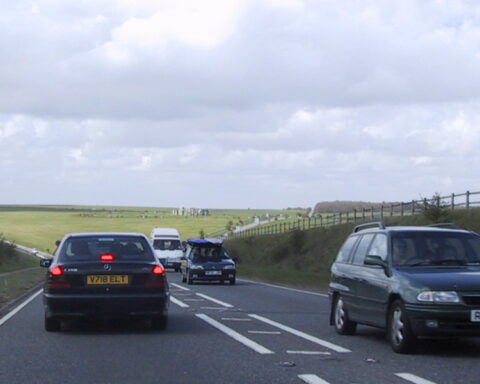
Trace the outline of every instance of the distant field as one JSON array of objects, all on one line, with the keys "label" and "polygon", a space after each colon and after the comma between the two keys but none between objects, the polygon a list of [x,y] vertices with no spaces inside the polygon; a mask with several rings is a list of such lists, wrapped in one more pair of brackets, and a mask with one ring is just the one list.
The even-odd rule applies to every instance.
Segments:
[{"label": "distant field", "polygon": [[119,231],[138,232],[149,235],[153,227],[171,227],[176,228],[180,231],[182,238],[197,237],[202,229],[206,234],[225,228],[230,220],[236,223],[240,221],[247,222],[251,216],[268,214],[273,215],[284,213],[295,214],[295,211],[275,210],[210,210],[211,215],[206,217],[172,216],[170,208],[120,207],[51,206],[50,206],[0,206],[0,232],[6,239],[25,246],[33,247],[46,252],[52,252],[54,248],[54,242],[70,232],[103,231]]}]

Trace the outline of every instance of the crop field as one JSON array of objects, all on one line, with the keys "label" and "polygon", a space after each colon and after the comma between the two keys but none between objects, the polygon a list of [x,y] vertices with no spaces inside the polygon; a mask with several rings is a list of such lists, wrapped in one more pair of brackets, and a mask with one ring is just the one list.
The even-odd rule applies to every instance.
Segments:
[{"label": "crop field", "polygon": [[179,230],[183,239],[191,237],[198,237],[202,230],[206,234],[226,228],[229,222],[236,224],[247,223],[252,216],[268,214],[272,216],[288,212],[293,215],[297,211],[273,210],[210,210],[210,216],[173,216],[170,208],[118,207],[50,206],[0,206],[0,232],[6,239],[22,245],[38,249],[45,252],[52,252],[55,248],[54,243],[68,233],[75,232],[114,231],[139,232],[149,235],[153,227],[173,227]]}]

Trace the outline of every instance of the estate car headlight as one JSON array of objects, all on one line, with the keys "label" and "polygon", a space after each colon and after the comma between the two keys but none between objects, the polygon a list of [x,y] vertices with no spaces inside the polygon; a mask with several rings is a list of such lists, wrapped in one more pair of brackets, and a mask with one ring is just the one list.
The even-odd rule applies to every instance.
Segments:
[{"label": "estate car headlight", "polygon": [[191,265],[190,269],[195,270],[202,270],[205,268],[201,265]]},{"label": "estate car headlight", "polygon": [[459,303],[460,299],[458,295],[455,291],[425,291],[418,294],[417,300],[421,302],[440,303]]},{"label": "estate car headlight", "polygon": [[227,265],[222,268],[225,269],[231,270],[235,269],[235,265],[229,264],[231,265]]}]

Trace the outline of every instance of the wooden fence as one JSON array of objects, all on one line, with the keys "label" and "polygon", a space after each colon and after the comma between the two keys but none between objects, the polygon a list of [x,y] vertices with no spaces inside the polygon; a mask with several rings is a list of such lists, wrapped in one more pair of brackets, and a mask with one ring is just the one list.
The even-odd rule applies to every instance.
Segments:
[{"label": "wooden fence", "polygon": [[410,216],[411,215],[421,214],[426,206],[433,205],[441,206],[452,210],[459,209],[468,209],[474,207],[480,207],[480,192],[467,192],[457,194],[453,193],[447,196],[435,196],[434,198],[415,200],[393,204],[384,204],[377,208],[364,208],[342,213],[317,214],[311,217],[291,221],[277,222],[273,222],[255,227],[244,231],[227,234],[225,230],[216,232],[208,235],[210,237],[222,237],[232,239],[277,234],[298,230],[307,230],[315,228],[326,227],[340,224],[370,221],[380,221],[388,217]]}]

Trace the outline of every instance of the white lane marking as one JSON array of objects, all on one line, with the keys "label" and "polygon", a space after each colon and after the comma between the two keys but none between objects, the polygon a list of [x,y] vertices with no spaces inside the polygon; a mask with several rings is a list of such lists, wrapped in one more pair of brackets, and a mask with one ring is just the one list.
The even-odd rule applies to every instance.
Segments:
[{"label": "white lane marking", "polygon": [[395,375],[405,380],[415,384],[435,384],[434,382],[427,380],[412,374],[408,373],[396,373]]},{"label": "white lane marking", "polygon": [[182,286],[175,283],[171,283],[169,284],[179,289],[186,291],[190,291],[190,289]]},{"label": "white lane marking", "polygon": [[211,297],[204,294],[198,293],[196,293],[196,295],[208,300],[209,300],[215,303],[223,306],[227,308],[233,308],[233,305],[229,304]]},{"label": "white lane marking", "polygon": [[220,323],[208,316],[204,314],[196,314],[196,316],[216,328],[230,337],[248,347],[261,354],[273,354],[274,352],[251,340],[242,335],[230,328]]},{"label": "white lane marking", "polygon": [[251,321],[251,319],[245,318],[221,318],[222,321],[240,321],[247,322]]},{"label": "white lane marking", "polygon": [[330,352],[314,351],[300,351],[286,350],[287,354],[291,354],[308,355],[331,355],[331,353]]},{"label": "white lane marking", "polygon": [[203,302],[206,300],[202,299],[184,299],[184,301],[195,302]]},{"label": "white lane marking", "polygon": [[211,307],[203,306],[201,307],[200,308],[200,309],[213,310],[219,310],[223,311],[227,310],[223,307]]},{"label": "white lane marking", "polygon": [[43,288],[35,293],[26,300],[11,311],[2,318],[0,320],[0,326],[1,326],[12,317],[27,305],[39,295],[43,292]]},{"label": "white lane marking", "polygon": [[285,290],[295,292],[307,294],[311,295],[324,297],[328,298],[328,294],[320,293],[309,291],[298,289],[281,286],[273,284],[266,283],[245,279],[237,279],[237,280],[266,286]]},{"label": "white lane marking", "polygon": [[278,331],[261,331],[249,330],[248,333],[253,334],[257,334],[274,335],[279,335],[282,333]]},{"label": "white lane marking", "polygon": [[184,302],[181,301],[172,296],[170,296],[170,300],[175,304],[181,307],[182,308],[189,308],[189,305],[184,303]]},{"label": "white lane marking", "polygon": [[312,342],[340,353],[344,353],[351,352],[350,350],[345,348],[316,337],[295,329],[269,319],[264,317],[253,314],[249,314],[249,316],[263,322],[300,337]]},{"label": "white lane marking", "polygon": [[330,383],[326,381],[315,375],[311,374],[301,374],[303,375],[298,375],[299,378],[308,384],[328,384]]}]

